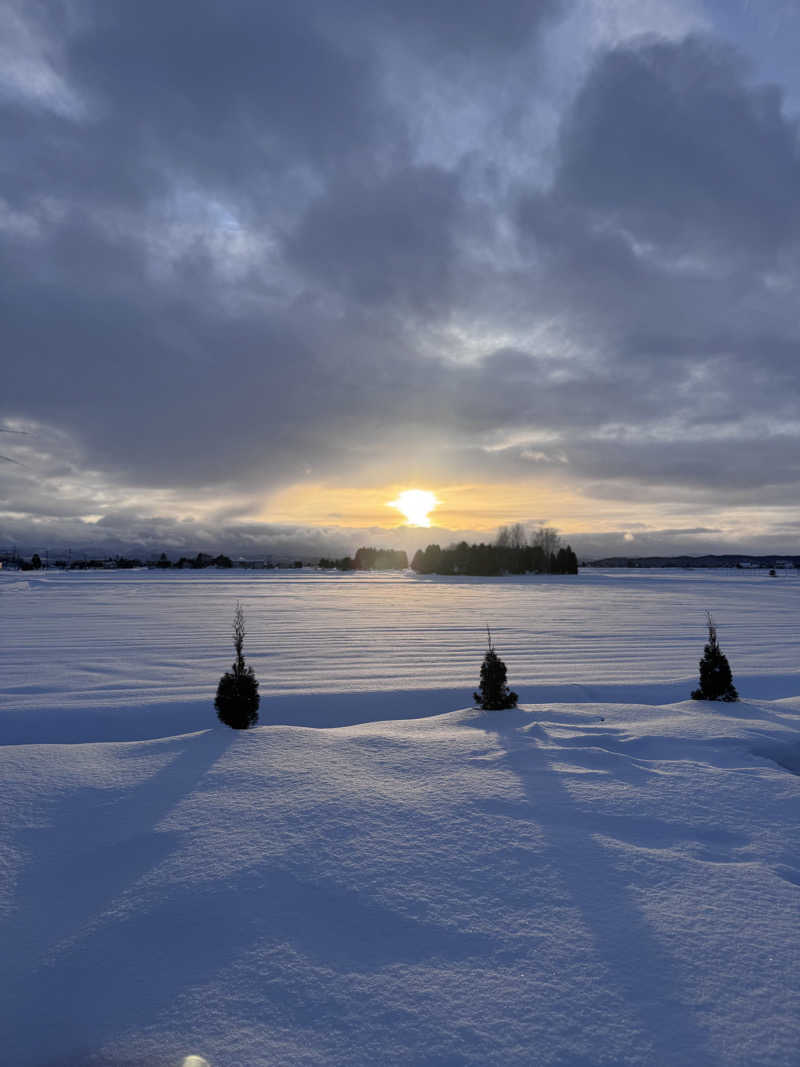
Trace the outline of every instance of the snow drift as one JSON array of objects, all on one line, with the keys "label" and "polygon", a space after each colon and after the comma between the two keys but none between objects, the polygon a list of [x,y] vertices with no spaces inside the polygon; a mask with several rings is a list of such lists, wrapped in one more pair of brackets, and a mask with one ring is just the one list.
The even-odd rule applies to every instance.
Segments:
[{"label": "snow drift", "polygon": [[[620,670],[613,700],[567,699],[591,688],[591,659],[585,660],[586,690],[570,690],[576,679],[552,679],[554,699],[503,712],[435,711],[442,694],[283,694],[324,726],[268,725],[240,734],[215,725],[211,700],[187,704],[210,727],[147,740],[89,741],[104,707],[79,704],[83,677],[45,671],[53,715],[39,720],[30,690],[16,705],[14,682],[3,693],[9,718],[73,734],[73,743],[6,744],[0,748],[2,824],[0,1000],[4,1061],[23,1067],[177,1067],[193,1055],[216,1067],[286,1064],[793,1064],[800,1044],[800,996],[796,950],[800,876],[799,698],[749,699],[732,705],[624,700],[636,682]],[[82,603],[89,617],[62,628],[62,643],[86,644],[111,585]],[[53,634],[58,597],[21,612],[21,633],[38,625]],[[657,636],[654,625],[627,648],[632,657]],[[794,664],[774,653],[785,690]],[[101,645],[92,662],[113,674],[113,662]],[[105,709],[123,729],[126,708],[114,703]],[[128,708],[135,732],[149,704]],[[61,646],[40,652],[61,663]],[[401,705],[403,718],[379,722]]]}]

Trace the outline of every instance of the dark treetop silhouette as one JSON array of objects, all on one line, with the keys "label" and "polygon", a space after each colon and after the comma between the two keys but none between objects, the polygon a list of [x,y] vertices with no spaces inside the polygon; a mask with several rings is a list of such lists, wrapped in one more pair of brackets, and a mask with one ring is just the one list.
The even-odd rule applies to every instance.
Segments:
[{"label": "dark treetop silhouette", "polygon": [[703,658],[699,661],[700,686],[690,694],[694,700],[718,700],[728,702],[738,701],[738,693],[732,681],[732,673],[727,659],[718,646],[716,629],[711,612],[707,612],[708,642],[705,646]]},{"label": "dark treetop silhouette", "polygon": [[506,683],[507,675],[507,669],[504,663],[497,655],[493,647],[490,629],[487,625],[488,643],[488,649],[485,655],[480,674],[480,691],[473,694],[474,699],[481,708],[487,710],[499,710],[516,707],[518,697],[516,693],[509,690]]},{"label": "dark treetop silhouette", "polygon": [[219,681],[215,702],[219,720],[234,729],[247,729],[258,722],[258,709],[260,701],[258,686],[252,667],[246,666],[243,654],[243,641],[246,633],[243,610],[238,602],[234,613],[233,632],[236,659],[231,670],[225,673]]}]

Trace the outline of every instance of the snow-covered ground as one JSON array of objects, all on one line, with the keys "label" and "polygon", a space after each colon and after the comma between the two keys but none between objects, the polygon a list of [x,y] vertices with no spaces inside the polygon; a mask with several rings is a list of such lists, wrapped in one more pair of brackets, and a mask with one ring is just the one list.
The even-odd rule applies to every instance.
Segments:
[{"label": "snow-covered ground", "polygon": [[[0,1012],[2,1062],[27,1067],[176,1067],[198,1055],[214,1067],[310,1064],[797,1064],[800,1041],[800,583],[793,575],[638,572],[583,573],[577,578],[457,581],[388,576],[144,574],[0,575]],[[262,682],[262,728],[239,734],[217,726],[211,706],[216,679],[231,661],[230,615],[238,597],[249,618],[245,648]],[[718,706],[686,700],[703,647],[705,608],[713,609],[743,702]],[[487,714],[468,708],[479,668],[487,619],[524,707]]]},{"label": "snow-covered ground", "polygon": [[209,709],[219,676],[232,661],[231,620],[237,599],[245,608],[248,633],[244,650],[261,682],[263,723],[334,725],[448,712],[472,699],[490,624],[513,686],[524,702],[597,700],[666,703],[685,698],[697,682],[697,666],[705,638],[705,610],[712,609],[741,694],[765,698],[800,695],[800,575],[788,571],[771,580],[765,572],[589,571],[579,575],[496,579],[416,578],[398,574],[351,575],[304,572],[178,572],[0,573],[0,742],[147,739],[200,729],[209,724]]}]

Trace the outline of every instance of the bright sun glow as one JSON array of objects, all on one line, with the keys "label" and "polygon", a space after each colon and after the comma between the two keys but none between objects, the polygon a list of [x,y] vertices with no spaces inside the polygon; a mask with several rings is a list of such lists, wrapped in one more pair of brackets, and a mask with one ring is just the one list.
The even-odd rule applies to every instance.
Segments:
[{"label": "bright sun glow", "polygon": [[416,489],[412,489],[400,493],[396,499],[387,505],[396,508],[404,514],[408,525],[424,527],[430,527],[431,523],[428,514],[440,503],[432,492]]}]

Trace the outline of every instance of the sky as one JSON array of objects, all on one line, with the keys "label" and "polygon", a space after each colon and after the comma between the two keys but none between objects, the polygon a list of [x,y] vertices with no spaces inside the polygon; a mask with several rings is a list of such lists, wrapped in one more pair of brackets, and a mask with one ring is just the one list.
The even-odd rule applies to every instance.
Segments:
[{"label": "sky", "polygon": [[[413,548],[433,540],[488,539],[507,522],[554,525],[584,555],[800,550],[800,418],[798,411],[800,236],[800,8],[783,0],[300,0],[296,3],[194,0],[0,0],[0,122],[6,148],[0,169],[0,545],[54,551],[74,549],[327,553],[371,543]],[[412,487],[436,494],[431,528],[410,528],[390,502]]]}]

